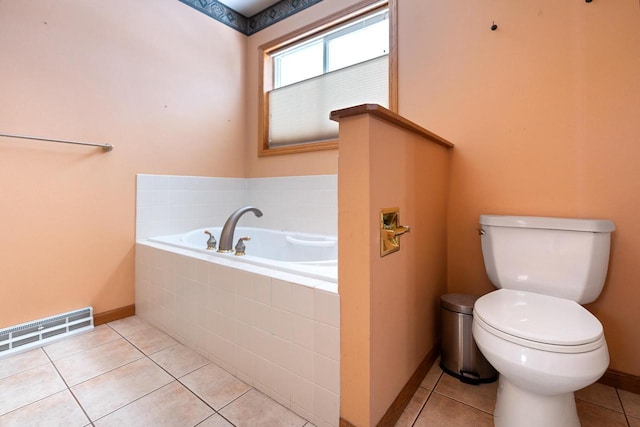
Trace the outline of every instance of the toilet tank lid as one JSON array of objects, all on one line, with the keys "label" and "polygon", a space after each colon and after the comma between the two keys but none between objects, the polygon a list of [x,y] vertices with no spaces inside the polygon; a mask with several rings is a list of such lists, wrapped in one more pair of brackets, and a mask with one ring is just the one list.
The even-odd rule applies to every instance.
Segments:
[{"label": "toilet tank lid", "polygon": [[611,232],[615,230],[615,226],[613,222],[609,220],[599,219],[586,219],[568,218],[546,217],[524,216],[486,215],[480,215],[480,224],[483,225],[503,227],[531,228],[540,229],[552,229],[578,231],[593,232]]}]

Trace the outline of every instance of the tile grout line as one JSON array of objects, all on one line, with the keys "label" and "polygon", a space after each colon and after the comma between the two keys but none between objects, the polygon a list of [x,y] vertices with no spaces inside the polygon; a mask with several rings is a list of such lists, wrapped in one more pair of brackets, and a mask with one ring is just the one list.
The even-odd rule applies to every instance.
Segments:
[{"label": "tile grout line", "polygon": [[434,392],[434,390],[429,390],[429,394],[428,394],[427,398],[422,406],[418,412],[416,416],[411,425],[412,427],[415,426],[416,423],[422,414],[425,409],[427,404],[429,400],[432,396]]},{"label": "tile grout line", "polygon": [[[247,384],[249,386],[249,390],[246,391],[229,402],[220,408],[220,410],[217,410],[213,407],[185,384],[177,378],[176,381],[184,387],[197,398],[203,402],[206,405],[211,408],[215,412],[211,416],[218,414],[233,426],[235,427],[235,424],[234,424],[220,413],[220,411],[228,406],[237,400],[245,395],[254,388]],[[212,362],[209,364],[213,364],[219,368],[225,370]]]},{"label": "tile grout line", "polygon": [[[577,400],[578,400],[587,404],[600,408],[609,410],[626,416],[625,412],[621,402],[622,411],[617,411],[619,410],[604,405],[599,403],[594,402],[579,398],[574,396],[576,401]],[[619,397],[618,400],[620,400]],[[616,391],[617,393],[617,388]]]},{"label": "tile grout line", "polygon": [[630,427],[631,425],[630,421],[629,420],[629,416],[626,412],[625,407],[619,392],[618,388],[616,388],[614,387],[615,392],[619,402],[622,408],[623,413],[625,418],[625,422],[627,423],[627,427]]},{"label": "tile grout line", "polygon": [[[186,373],[179,378],[175,376],[150,357],[153,354],[155,354],[178,345],[182,345],[191,350],[189,347],[174,338],[177,343],[148,355],[141,349],[136,346],[123,335],[116,330],[111,328],[123,338],[142,353],[145,357],[169,375],[177,382],[208,407],[215,412],[197,424],[198,425],[215,415],[218,415],[235,427],[235,425],[196,393],[180,380],[182,378],[210,364],[212,364],[224,370],[223,368],[206,358],[208,363],[198,368],[196,368]],[[221,411],[224,408],[249,392],[253,387],[247,384],[250,388],[249,390],[237,397],[220,408]],[[163,332],[152,324],[151,327],[146,329],[155,328]],[[135,400],[129,403],[133,403]]]},{"label": "tile grout line", "polygon": [[[411,425],[413,427],[426,407],[427,403],[433,394],[443,374],[443,372],[441,372],[434,384],[432,389],[427,389],[426,387],[422,387],[422,382],[419,388],[421,387],[429,391],[424,403],[421,407]],[[435,364],[437,362],[435,362],[429,370],[431,370]],[[423,380],[422,380],[424,383],[424,377]],[[428,371],[427,374],[428,376]]]},{"label": "tile grout line", "polygon": [[[11,373],[11,374],[4,377],[0,378],[0,382],[1,381],[5,380],[14,376],[45,365],[49,362],[48,358],[47,357],[47,362],[42,363],[42,364],[31,366],[28,368],[24,369]],[[25,354],[31,351],[34,351],[39,349],[42,350],[46,357],[46,352],[44,352],[44,348],[42,347],[38,347],[40,348],[35,348],[22,353],[18,353],[6,357],[0,358],[0,362],[22,354]]]},{"label": "tile grout line", "polygon": [[[198,425],[217,414],[224,418],[227,421],[218,411],[205,401],[193,391],[179,379],[205,366],[212,363],[207,357],[206,361],[210,362],[201,367],[195,369],[187,373],[179,378],[174,375],[162,366],[143,351],[119,332],[107,324],[107,325],[118,334],[126,341],[143,354],[145,358],[146,358],[170,376],[174,380],[171,382],[176,382],[182,386],[203,403],[213,411],[214,413],[207,417],[195,425]],[[167,385],[166,384],[161,387],[150,392],[136,399],[124,406],[125,407],[144,397],[145,397],[154,392]],[[151,354],[155,354],[178,345],[184,345],[184,344],[176,340],[176,344],[170,346]],[[149,329],[154,328],[159,329],[152,325]],[[236,426],[232,423],[231,423],[234,427]],[[117,409],[118,410],[122,408],[122,407]],[[112,413],[116,411],[112,411]]]},{"label": "tile grout line", "polygon": [[[162,369],[206,405],[214,411],[215,413],[205,419],[205,420],[216,414],[220,415],[225,420],[235,427],[233,423],[221,414],[220,411],[242,397],[253,389],[261,393],[271,399],[270,397],[248,383],[249,389],[248,390],[227,403],[218,410],[214,408],[199,396],[185,384],[180,379],[200,369],[206,365],[192,370],[178,378],[173,375],[161,366],[148,355],[116,330],[111,328],[113,330],[142,353],[146,357],[159,367]],[[209,363],[207,364],[212,364],[228,373],[240,381],[246,384],[247,383],[235,375],[231,374],[222,367],[207,358],[205,358]],[[176,344],[155,352],[152,354],[155,354],[180,344],[191,350],[188,346],[167,334],[176,341]],[[305,424],[310,422],[303,417],[299,417],[305,420]],[[150,326],[159,330],[164,333],[160,329],[153,325]],[[275,400],[274,400],[278,405],[285,407]],[[284,407],[289,410],[291,409]]]},{"label": "tile grout line", "polygon": [[42,348],[43,351],[58,375],[66,386],[67,390],[71,395],[81,410],[89,421],[90,425],[94,426],[93,421],[86,411],[69,385],[66,380],[62,375],[57,367],[54,362],[44,348]]},{"label": "tile grout line", "polygon": [[[144,356],[114,368],[76,384],[73,387],[87,382],[102,375],[107,374],[123,367],[139,361],[146,358],[168,374],[174,380],[155,389],[150,391],[128,403],[113,410],[94,420],[91,419],[78,399],[71,389],[67,382],[61,374],[54,362],[44,350],[47,357],[56,370],[56,371],[61,378],[87,418],[92,426],[94,426],[94,421],[97,421],[133,403],[147,396],[173,382],[178,380],[177,378],[160,366],[140,349],[107,323],[106,325],[124,340],[138,350],[138,351]],[[73,354],[76,355],[88,350],[110,344],[118,340],[115,339]]]}]

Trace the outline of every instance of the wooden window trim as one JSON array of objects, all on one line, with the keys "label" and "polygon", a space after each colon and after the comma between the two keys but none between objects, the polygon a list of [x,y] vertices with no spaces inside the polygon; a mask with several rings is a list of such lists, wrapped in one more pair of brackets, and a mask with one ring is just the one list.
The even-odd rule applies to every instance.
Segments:
[{"label": "wooden window trim", "polygon": [[287,45],[298,42],[342,24],[358,16],[388,6],[389,19],[389,110],[398,113],[398,57],[397,22],[397,0],[364,0],[329,16],[262,45],[258,47],[259,55],[258,62],[259,66],[258,139],[258,157],[338,149],[338,140],[316,142],[282,147],[270,148],[268,139],[269,129],[268,93],[272,89],[273,82],[271,53],[282,48]]}]

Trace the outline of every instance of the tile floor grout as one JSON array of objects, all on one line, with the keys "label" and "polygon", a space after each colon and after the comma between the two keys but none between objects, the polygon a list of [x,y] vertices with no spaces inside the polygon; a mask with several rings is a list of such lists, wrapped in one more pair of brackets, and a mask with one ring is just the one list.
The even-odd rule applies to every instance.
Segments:
[{"label": "tile floor grout", "polygon": [[[432,366],[422,382],[396,425],[402,427],[431,425],[442,426],[449,426],[448,417],[453,415],[442,412],[442,402],[449,402],[456,407],[455,411],[468,412],[471,418],[476,417],[474,422],[468,420],[464,423],[455,425],[482,425],[493,426],[493,408],[495,404],[495,394],[497,390],[497,382],[490,383],[494,386],[480,386],[465,384],[443,372],[436,361]],[[632,417],[625,406],[619,389],[597,383],[587,388],[593,387],[593,391],[575,399],[579,404],[578,410],[583,427],[593,427],[601,425],[627,427],[640,426],[640,418]],[[469,396],[484,394],[494,400],[475,400]],[[487,410],[489,401],[491,405],[491,411]],[[452,411],[453,407],[449,406],[447,410]],[[456,422],[451,420],[452,425]]]},{"label": "tile floor grout", "polygon": [[[142,357],[128,362],[122,365],[113,368],[100,374],[101,375],[107,374],[145,358],[148,359],[174,379],[174,381],[178,380],[161,366],[160,366],[138,347],[119,332],[106,323],[105,326],[118,335],[120,337],[113,340],[108,341],[94,348],[108,345],[120,339],[123,339],[139,351],[144,356]],[[93,427],[95,422],[121,409],[125,406],[133,403],[143,398],[165,386],[166,384],[155,389],[149,391],[145,394],[135,399],[120,407],[116,408],[109,412],[94,420],[90,417],[74,392],[62,375],[53,361],[51,361],[54,367],[67,386],[67,388],[89,420]],[[74,385],[73,387],[78,386],[97,377],[95,376]],[[82,351],[64,356],[66,357],[70,357],[81,352]],[[45,348],[42,348],[46,355],[50,358]],[[202,402],[209,406],[206,402]],[[214,409],[214,414],[217,413]],[[201,399],[196,395],[197,398]]]},{"label": "tile floor grout", "polygon": [[[174,383],[174,381],[179,383],[193,394],[198,399],[215,412],[197,425],[201,424],[212,416],[217,414],[223,416],[190,388],[170,372],[159,364],[151,357],[152,355],[176,346],[180,345],[180,343],[176,341],[176,343],[163,349],[155,351],[154,353],[146,354],[142,349],[137,346],[118,331],[113,328],[107,322],[106,326],[108,327],[135,348],[148,359],[172,378]],[[161,386],[156,389],[152,390],[128,403],[128,405],[145,397],[166,385],[165,385]],[[181,378],[203,367],[201,366],[190,371],[184,374]],[[113,411],[95,420],[96,421],[107,416],[121,408],[118,408]],[[137,359],[122,366],[133,363],[141,359]],[[119,367],[113,369],[108,372],[121,368]],[[227,421],[233,425],[230,421],[225,419]],[[209,362],[208,364],[213,362]]]},{"label": "tile floor grout", "polygon": [[[78,399],[75,393],[71,389],[66,379],[64,378],[56,365],[44,348],[45,347],[41,347],[42,351],[45,355],[49,361],[49,362],[53,367],[58,375],[62,380],[66,387],[66,391],[68,391],[71,395],[81,410],[90,422],[90,425],[93,427],[94,426],[93,422],[89,416],[85,409]],[[45,399],[50,396],[42,398]],[[15,409],[19,410],[20,408]]]},{"label": "tile floor grout", "polygon": [[[221,412],[230,407],[254,390],[260,395],[265,397],[273,405],[289,413],[288,409],[269,398],[261,392],[228,373],[226,373],[247,388],[238,395],[232,394],[230,401],[225,399],[223,404],[217,410],[204,396],[200,396],[196,390],[184,382],[184,378],[207,366],[212,365],[222,371],[227,372],[201,354],[190,349],[171,337],[158,330],[151,323],[144,330],[131,332],[126,335],[108,323],[104,325],[113,334],[113,338],[107,336],[106,341],[97,340],[86,345],[79,345],[77,349],[71,346],[72,351],[67,354],[60,352],[61,356],[54,359],[54,354],[45,346],[32,349],[22,354],[32,351],[39,352],[35,363],[29,362],[23,367],[18,368],[3,379],[14,377],[39,367],[48,366],[61,381],[62,389],[44,396],[31,400],[27,403],[20,403],[18,407],[13,407],[7,412],[0,414],[0,424],[3,417],[10,415],[21,416],[23,411],[30,406],[44,401],[60,393],[68,393],[82,413],[85,419],[82,426],[93,426],[102,420],[134,403],[146,398],[159,390],[173,383],[177,384],[193,397],[210,412],[204,419],[188,424],[192,427],[210,423],[225,422],[232,427],[237,425]],[[80,398],[74,388],[107,374],[111,374],[115,371],[145,359],[151,365],[166,376],[167,383],[158,386],[154,385],[132,399],[127,399],[125,403],[121,402],[107,412],[93,419]],[[134,356],[140,356],[118,366],[111,367],[93,374],[77,383],[69,382],[56,363],[71,357],[76,357],[83,352],[110,345],[121,340],[140,354]],[[165,360],[165,366],[151,357],[157,354],[181,346],[202,359],[198,362],[174,374],[169,371],[171,364]],[[147,349],[148,353],[138,344],[137,346],[129,337],[145,330],[155,329],[165,336],[170,338],[173,343],[159,349]],[[299,416],[295,415],[300,421],[300,427],[311,426],[310,422]],[[65,339],[49,344],[53,345]],[[194,366],[204,362],[203,366]]]},{"label": "tile floor grout", "polygon": [[[186,372],[179,377],[178,378],[154,360],[151,356],[168,349],[182,344],[178,341],[174,344],[162,349],[156,351],[152,353],[147,354],[124,335],[112,327],[107,322],[106,326],[108,327],[135,348],[147,359],[148,359],[172,378],[173,378],[173,382],[177,382],[183,386],[205,405],[210,408],[213,412],[211,415],[195,425],[194,427],[202,424],[215,415],[222,417],[226,421],[233,426],[236,426],[219,412],[243,396],[252,389],[249,389],[226,404],[217,410],[207,402],[186,384],[179,380],[180,379],[212,363],[211,361],[204,365]],[[145,397],[163,387],[167,385],[160,386],[156,389],[152,390],[128,403],[127,405],[131,404]],[[122,408],[118,408],[111,412],[90,422],[93,427],[93,421],[97,421]],[[115,368],[105,373],[111,372],[129,364],[134,363],[141,359],[137,359],[124,365]],[[84,413],[84,409],[78,400],[78,403],[83,411]],[[85,413],[90,421],[92,419],[85,412]],[[69,391],[73,394],[73,392],[69,387]],[[75,393],[73,397],[77,399]],[[111,341],[104,344],[107,344],[113,341]],[[90,381],[90,379],[84,381]]]},{"label": "tile floor grout", "polygon": [[[196,402],[202,420],[192,417],[188,427],[203,426],[221,423],[231,427],[242,423],[241,419],[259,399],[266,399],[284,418],[289,411],[282,405],[228,372],[207,358],[145,322],[146,328],[138,331],[140,320],[134,318],[131,323],[113,325],[108,323],[90,339],[73,341],[69,346],[53,347],[56,343],[34,350],[39,352],[12,365],[5,372],[10,373],[3,381],[14,376],[23,375],[30,370],[40,368],[42,373],[55,372],[61,383],[52,387],[47,396],[33,395],[34,401],[14,400],[3,408],[14,408],[0,416],[0,424],[4,425],[3,417],[13,413],[6,421],[24,416],[25,409],[32,405],[36,412],[48,404],[47,400],[58,394],[57,401],[65,401],[78,407],[85,421],[81,426],[95,426],[134,413],[139,417],[154,416],[138,410],[154,400],[160,390],[173,384],[172,392],[180,391],[190,403]],[[397,426],[409,427],[462,425],[492,426],[497,383],[476,385],[465,384],[443,372],[436,360],[422,381]],[[584,427],[601,426],[640,427],[640,418],[630,415],[640,413],[640,396],[596,383],[577,398],[579,414]],[[127,344],[128,352],[121,360],[127,362],[114,368],[109,363],[95,371],[87,371],[90,377],[72,386],[75,371],[68,369],[69,363],[60,367],[56,364],[70,357],[76,357],[78,363],[84,360],[79,354],[105,346],[103,351],[94,353],[90,356],[108,354],[108,346],[119,342],[118,352]],[[94,399],[102,399],[106,390],[112,390],[113,382],[123,391],[122,379],[135,378],[138,373],[155,378],[123,399],[113,399],[110,404],[100,406]],[[220,380],[223,395],[211,395],[207,387],[210,382],[229,376],[231,383]],[[141,372],[134,366],[118,375],[115,371],[141,361]],[[296,415],[295,421],[302,427],[311,427],[312,423]],[[181,422],[186,423],[188,409],[178,411]],[[84,384],[109,373],[102,383],[99,379],[93,384]],[[87,374],[80,372],[76,379],[84,378]],[[65,387],[52,393],[56,387]],[[204,368],[201,374],[195,373]]]}]

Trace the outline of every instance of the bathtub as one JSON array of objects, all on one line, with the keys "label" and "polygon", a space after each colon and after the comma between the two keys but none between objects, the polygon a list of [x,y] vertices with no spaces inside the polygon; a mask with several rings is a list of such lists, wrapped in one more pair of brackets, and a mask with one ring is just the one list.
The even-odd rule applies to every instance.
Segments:
[{"label": "bathtub", "polygon": [[252,240],[245,241],[246,255],[242,256],[237,256],[232,253],[220,253],[215,250],[207,250],[208,235],[204,231],[210,231],[218,241],[221,233],[221,227],[206,227],[180,234],[152,237],[147,240],[151,242],[164,244],[231,261],[250,264],[307,277],[337,283],[337,236],[281,231],[248,227],[236,227],[234,235],[234,245],[240,237],[248,237]]},{"label": "bathtub", "polygon": [[137,316],[154,325],[186,346],[199,353],[241,380],[254,387],[315,425],[338,427],[340,402],[340,300],[337,281],[337,242],[335,236],[290,232],[282,232],[256,228],[236,227],[234,243],[241,237],[252,237],[246,243],[246,256],[206,250],[207,229],[219,240],[221,227],[209,227],[177,235],[170,235],[138,240],[136,244],[135,304]]}]

